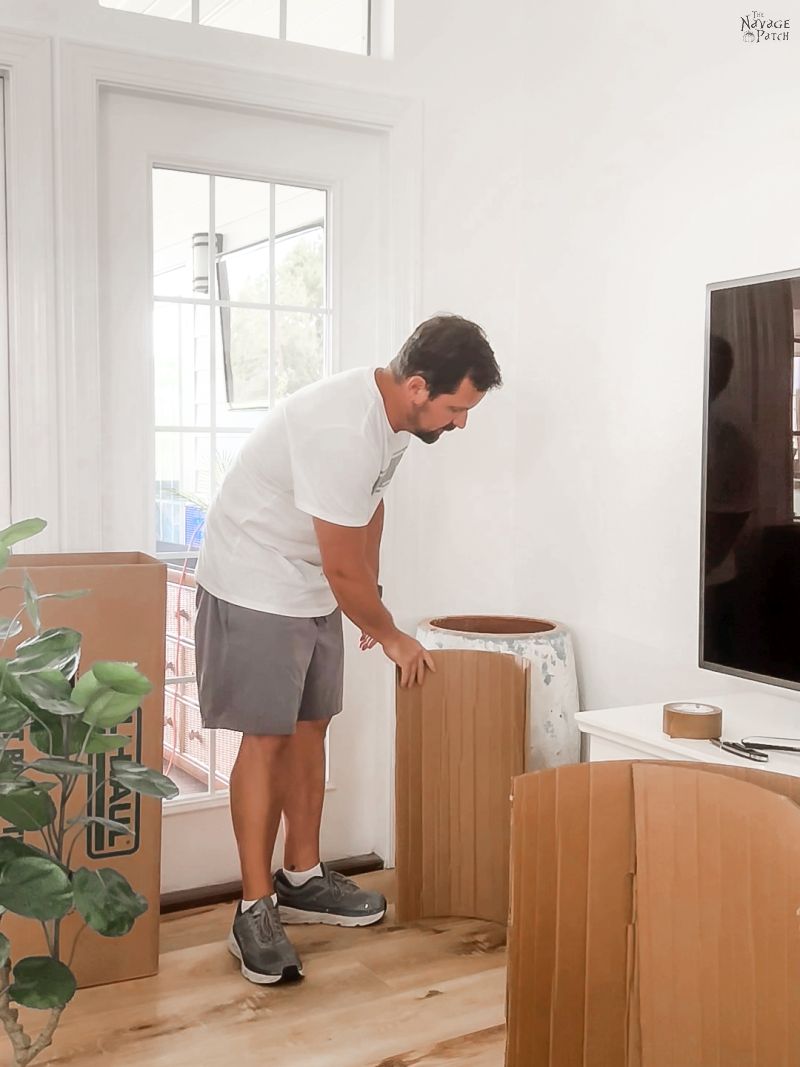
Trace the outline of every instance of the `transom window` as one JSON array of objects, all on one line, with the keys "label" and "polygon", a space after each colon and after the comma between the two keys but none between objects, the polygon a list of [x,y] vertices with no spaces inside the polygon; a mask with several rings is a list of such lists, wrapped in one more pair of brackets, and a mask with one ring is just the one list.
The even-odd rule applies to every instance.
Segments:
[{"label": "transom window", "polygon": [[366,55],[370,54],[371,0],[99,0],[100,5],[137,14],[158,17]]}]

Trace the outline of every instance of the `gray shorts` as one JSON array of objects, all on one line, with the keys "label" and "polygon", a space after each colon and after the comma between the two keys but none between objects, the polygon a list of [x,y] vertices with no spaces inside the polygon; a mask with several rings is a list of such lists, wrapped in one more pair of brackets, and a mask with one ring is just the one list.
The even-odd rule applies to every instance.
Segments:
[{"label": "gray shorts", "polygon": [[195,631],[197,681],[201,718],[206,729],[228,729],[250,735],[293,735],[297,721],[328,719],[342,710],[343,688],[343,639],[341,610],[319,618],[295,618],[267,613],[226,603],[198,586]]}]

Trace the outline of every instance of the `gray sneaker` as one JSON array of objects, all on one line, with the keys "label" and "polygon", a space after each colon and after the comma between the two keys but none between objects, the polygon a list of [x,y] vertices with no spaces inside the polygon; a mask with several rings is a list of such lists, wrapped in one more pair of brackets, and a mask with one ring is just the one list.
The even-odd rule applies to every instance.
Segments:
[{"label": "gray sneaker", "polygon": [[239,903],[228,942],[229,951],[241,962],[241,974],[250,981],[259,984],[271,984],[286,980],[295,980],[303,976],[302,964],[293,946],[285,934],[278,912],[270,897],[265,897],[243,913]]},{"label": "gray sneaker", "polygon": [[369,925],[379,922],[386,913],[386,899],[382,894],[361,889],[356,883],[322,864],[323,875],[312,878],[301,887],[291,886],[282,869],[275,872],[274,881],[281,920],[286,924],[318,923],[352,927]]}]

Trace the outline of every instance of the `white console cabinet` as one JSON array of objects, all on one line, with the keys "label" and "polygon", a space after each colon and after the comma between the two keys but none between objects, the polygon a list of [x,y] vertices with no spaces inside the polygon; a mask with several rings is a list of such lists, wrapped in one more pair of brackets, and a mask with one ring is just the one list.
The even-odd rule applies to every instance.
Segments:
[{"label": "white console cabinet", "polygon": [[[576,718],[584,740],[584,759],[593,762],[615,760],[654,759],[685,760],[756,768],[800,777],[800,755],[770,752],[768,763],[758,763],[722,751],[709,741],[671,739],[662,730],[663,703],[669,701],[695,700],[695,696],[678,694],[667,697],[660,703],[582,712]],[[744,737],[757,735],[796,738],[800,745],[800,694],[740,693],[702,699],[702,703],[715,704],[723,709],[723,739],[739,741]]]}]

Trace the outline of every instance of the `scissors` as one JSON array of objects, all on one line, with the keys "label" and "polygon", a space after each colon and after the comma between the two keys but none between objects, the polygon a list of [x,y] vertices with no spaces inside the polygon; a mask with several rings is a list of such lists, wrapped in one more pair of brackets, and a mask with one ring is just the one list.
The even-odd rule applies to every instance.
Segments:
[{"label": "scissors", "polygon": [[716,739],[712,739],[712,743],[724,751],[756,762],[763,763],[768,762],[769,758],[766,752],[750,747],[743,743]]}]

